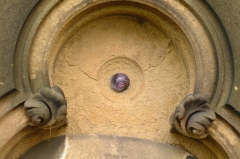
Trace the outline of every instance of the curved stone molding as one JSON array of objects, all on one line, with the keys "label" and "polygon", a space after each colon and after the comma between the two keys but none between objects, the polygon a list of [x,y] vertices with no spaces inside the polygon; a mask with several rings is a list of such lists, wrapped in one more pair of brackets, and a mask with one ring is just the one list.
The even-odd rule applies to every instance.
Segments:
[{"label": "curved stone molding", "polygon": [[204,138],[208,136],[207,130],[211,123],[216,117],[215,113],[208,103],[205,96],[201,94],[198,94],[194,95],[190,95],[186,96],[183,100],[177,107],[175,111],[171,116],[170,119],[170,123],[177,131],[186,136],[193,138],[199,139]]},{"label": "curved stone molding", "polygon": [[[56,137],[43,141],[37,144],[20,157],[19,159],[23,159],[34,158],[39,159],[46,158],[46,153],[48,158],[93,158],[116,159],[126,159],[133,158],[131,159],[144,158],[159,158],[161,159],[166,157],[171,158],[176,158],[189,159],[187,158],[196,159],[190,153],[183,149],[175,146],[160,142],[137,138],[120,136],[102,135],[88,135],[70,134]],[[51,146],[51,151],[56,153],[50,153],[49,149]],[[42,153],[38,153],[40,149]]]},{"label": "curved stone molding", "polygon": [[[214,7],[208,5],[206,1],[199,1],[183,0],[179,1],[133,0],[77,0],[69,1],[54,0],[50,1],[40,1],[31,11],[23,26],[17,23],[21,32],[14,44],[14,54],[10,58],[13,63],[10,63],[13,77],[11,87],[8,92],[3,91],[0,100],[0,130],[2,123],[6,123],[15,130],[8,131],[8,136],[0,137],[0,144],[3,139],[6,144],[0,147],[0,153],[3,158],[7,155],[13,153],[23,154],[23,149],[29,149],[31,145],[49,137],[49,131],[35,129],[36,131],[29,127],[25,128],[27,124],[41,128],[52,128],[60,126],[66,123],[66,101],[60,89],[50,88],[56,84],[68,92],[65,97],[70,100],[68,113],[69,127],[63,130],[54,129],[51,133],[52,137],[61,135],[77,133],[90,134],[114,134],[131,136],[165,142],[185,149],[198,158],[212,158],[220,159],[231,158],[232,145],[223,142],[231,143],[232,138],[228,137],[225,141],[218,137],[225,133],[212,130],[215,122],[221,117],[229,123],[217,125],[220,131],[227,128],[236,136],[240,131],[238,122],[239,116],[233,118],[233,111],[227,106],[233,88],[237,91],[239,86],[233,84],[235,66],[229,39],[220,20],[214,11]],[[119,72],[124,72],[131,80],[131,86],[122,93],[114,93],[110,86],[110,77]],[[171,135],[167,128],[169,115],[174,111],[175,107],[168,107],[185,97],[186,94],[204,94],[211,104],[211,108],[204,99],[194,95],[188,96],[178,107],[171,117],[170,123],[180,132],[185,135]],[[15,122],[10,122],[13,113],[19,105],[26,101],[25,106],[30,119],[24,115],[24,121],[18,123],[17,128],[14,126]],[[112,34],[106,29],[111,29],[110,25],[119,30],[114,30],[117,34]],[[193,141],[190,137],[199,139],[207,136],[209,134],[207,139]],[[0,81],[1,88],[7,84],[5,79]],[[212,107],[218,115],[218,119],[211,123],[215,116]],[[147,36],[143,36],[142,30],[146,31]],[[142,42],[130,39],[143,39]],[[107,35],[113,38],[106,38],[103,33]],[[99,98],[92,97],[99,93]],[[10,70],[8,66],[2,70]],[[37,93],[28,99],[35,91]],[[148,38],[150,34],[154,38]],[[181,81],[185,84],[176,83]],[[88,26],[90,32],[86,31]],[[171,69],[166,68],[171,65]],[[72,84],[75,82],[80,85]],[[159,32],[164,34],[155,34]]]},{"label": "curved stone molding", "polygon": [[66,119],[67,109],[67,103],[65,99],[64,94],[60,87],[56,86],[55,86],[51,89],[46,87],[42,88],[25,102],[24,105],[27,111],[27,116],[30,117],[30,121],[29,125],[32,126],[37,126],[43,128],[55,128],[63,125],[67,123],[67,117]]}]

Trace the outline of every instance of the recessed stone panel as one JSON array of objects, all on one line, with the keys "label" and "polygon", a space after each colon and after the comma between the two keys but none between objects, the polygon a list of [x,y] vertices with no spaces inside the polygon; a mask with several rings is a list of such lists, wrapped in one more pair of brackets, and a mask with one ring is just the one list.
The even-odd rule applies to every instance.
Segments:
[{"label": "recessed stone panel", "polygon": [[[165,33],[148,21],[131,16],[106,16],[88,23],[78,29],[75,33],[65,44],[59,54],[56,60],[52,76],[52,83],[59,86],[64,90],[68,104],[68,112],[69,126],[84,133],[91,133],[129,135],[142,138],[148,138],[148,136],[160,140],[159,133],[168,134],[169,127],[168,118],[182,98],[193,90],[189,82],[193,78],[188,76],[188,70],[181,55],[181,50],[177,50],[175,44],[171,42],[171,38],[165,35]],[[111,85],[111,77],[117,73],[123,73],[127,74],[131,82],[129,87],[126,91],[119,93],[112,90]]]}]

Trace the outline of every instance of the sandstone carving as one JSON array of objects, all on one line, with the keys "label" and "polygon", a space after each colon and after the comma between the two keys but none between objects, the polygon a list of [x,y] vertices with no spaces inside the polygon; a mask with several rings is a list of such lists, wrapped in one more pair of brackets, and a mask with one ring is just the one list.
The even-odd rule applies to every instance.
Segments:
[{"label": "sandstone carving", "polygon": [[51,88],[45,88],[47,87],[42,88],[36,93],[27,100],[24,104],[25,108],[27,111],[27,116],[30,117],[30,121],[29,125],[31,126],[35,126],[46,129],[50,128],[54,128],[62,126],[67,123],[67,117],[66,119],[67,111],[67,103],[65,99],[64,94],[60,87],[56,86],[55,86]]},{"label": "sandstone carving", "polygon": [[189,95],[185,97],[182,101],[177,107],[175,111],[171,116],[170,119],[170,123],[177,131],[186,136],[193,138],[199,139],[204,138],[208,136],[207,128],[211,125],[211,123],[216,117],[215,113],[208,103],[205,96],[201,94],[197,94],[195,95]]}]

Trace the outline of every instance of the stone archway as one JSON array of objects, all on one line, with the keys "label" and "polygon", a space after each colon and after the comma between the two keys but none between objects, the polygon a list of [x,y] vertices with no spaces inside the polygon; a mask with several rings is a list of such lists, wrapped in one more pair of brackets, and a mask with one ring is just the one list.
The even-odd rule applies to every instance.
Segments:
[{"label": "stone archway", "polygon": [[[234,69],[231,48],[225,32],[220,21],[207,3],[202,1],[139,1],[135,0],[123,1],[116,1],[100,0],[98,1],[43,1],[38,3],[29,16],[21,32],[15,52],[13,65],[15,89],[2,97],[2,127],[9,131],[10,127],[18,123],[8,135],[4,135],[1,147],[6,146],[7,151],[2,149],[3,155],[8,158],[19,156],[38,143],[53,137],[64,135],[71,136],[71,134],[80,135],[92,134],[122,136],[151,140],[163,144],[175,145],[185,150],[198,158],[236,158],[237,150],[239,146],[238,126],[228,122],[232,120],[239,120],[239,117],[231,117],[228,102],[233,83],[233,73]],[[189,94],[204,94],[209,105],[217,113],[217,118],[208,129],[209,136],[204,139],[189,138],[187,133],[179,134],[170,132],[169,118],[183,98]],[[59,109],[54,107],[55,101],[48,108],[51,115],[47,115],[46,122],[41,121],[46,119],[42,117],[39,123],[31,120],[32,125],[43,128],[49,128],[45,130],[28,127],[29,120],[24,114],[22,103],[29,98],[39,101],[41,100],[48,106],[52,99],[48,99],[43,93],[36,94],[40,88],[54,86],[54,84],[61,87],[68,103],[68,125],[59,129],[51,129],[57,120],[57,127],[62,120],[54,119]],[[119,93],[112,90],[110,86],[112,76],[117,73],[124,73],[130,78],[130,85],[126,91]],[[25,104],[28,110],[34,107],[29,104]],[[64,100],[59,106],[66,105]],[[8,153],[13,149],[16,153]],[[61,109],[63,114],[66,112]],[[191,115],[199,111],[195,111]]]}]

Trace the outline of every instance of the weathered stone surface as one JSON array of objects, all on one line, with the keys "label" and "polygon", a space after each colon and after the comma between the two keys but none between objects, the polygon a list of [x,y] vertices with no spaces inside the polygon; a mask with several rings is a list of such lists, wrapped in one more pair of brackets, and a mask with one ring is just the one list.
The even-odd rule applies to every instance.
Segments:
[{"label": "weathered stone surface", "polygon": [[4,116],[5,117],[0,120],[0,154],[1,154],[0,158],[2,157],[3,153],[3,152],[7,152],[6,147],[8,143],[8,146],[12,144],[11,142],[9,143],[10,140],[25,127],[26,127],[29,121],[30,120],[26,117],[25,112],[23,106],[21,106],[12,111]]},{"label": "weathered stone surface", "polygon": [[180,159],[193,158],[189,153],[184,150],[174,146],[167,144],[140,139],[135,138],[123,137],[110,136],[90,135],[67,135],[49,139],[51,140],[41,142],[33,147],[19,159],[40,159],[47,158],[56,159],[60,158],[73,159],[85,159],[89,158],[94,159],[98,158],[99,159],[159,159],[173,159],[175,158]]},{"label": "weathered stone surface", "polygon": [[208,129],[208,131],[212,138],[218,142],[224,149],[230,159],[239,159],[240,153],[239,148],[240,150],[240,139],[239,134],[234,132],[232,127],[225,121],[221,119],[216,119],[216,120],[212,122],[212,124]]},{"label": "weathered stone surface", "polygon": [[[111,4],[105,5],[99,4],[104,1],[87,1],[81,0],[63,1],[42,1],[31,15],[20,39],[22,46],[17,50],[19,54],[23,53],[18,59],[16,70],[20,70],[17,76],[23,88],[19,93],[25,92],[30,93],[35,92],[47,83],[62,85],[70,106],[69,116],[70,122],[69,126],[60,130],[55,130],[48,132],[38,131],[39,136],[32,136],[25,132],[19,132],[18,141],[25,135],[28,136],[17,146],[15,155],[24,152],[36,143],[45,139],[51,135],[55,136],[73,133],[78,134],[86,134],[90,133],[101,134],[123,135],[165,142],[183,147],[195,155],[204,158],[228,158],[222,155],[223,150],[210,141],[205,146],[183,136],[169,133],[168,117],[184,94],[194,92],[201,93],[205,92],[208,98],[212,99],[221,106],[225,105],[228,98],[228,86],[224,87],[224,83],[231,85],[231,73],[225,71],[225,64],[230,60],[223,57],[229,52],[221,49],[225,46],[219,39],[220,28],[213,25],[216,19],[210,16],[209,6],[202,5],[202,1],[185,0],[181,1],[156,1],[152,0],[140,1],[136,0],[111,2],[115,8],[111,8]],[[110,87],[110,79],[116,69],[126,69],[131,77],[131,84],[127,90],[120,94],[112,91]],[[88,11],[98,11],[90,20],[84,16],[86,12],[77,15],[81,7],[89,7],[89,2],[103,8],[92,8]],[[0,110],[0,115],[4,115],[20,103],[15,100],[15,96],[7,96],[5,101],[9,101],[9,105],[0,103],[3,107],[10,108],[5,111]],[[222,118],[230,117],[228,121],[234,121],[233,127],[239,127],[237,120],[240,116],[230,112]],[[224,10],[225,20],[229,23],[223,23],[230,37],[235,34],[228,25],[232,23],[227,20],[227,15],[231,8],[228,11]],[[237,94],[233,92],[234,97],[228,103],[237,108]],[[16,87],[10,85],[7,90],[3,85],[3,94]],[[99,13],[103,14],[107,23],[102,23]],[[85,23],[85,31],[80,32],[83,28],[77,26],[81,23]],[[227,93],[227,98],[221,96],[223,87]],[[7,63],[9,75],[13,76],[9,63]],[[212,9],[221,2],[212,2]],[[12,1],[16,8],[26,6],[16,5],[17,1]],[[230,40],[233,50],[238,51],[236,42],[234,48]],[[166,11],[158,12],[156,6]],[[237,92],[239,87],[236,85],[233,90]],[[137,4],[142,1],[146,6]],[[11,76],[8,81],[14,81]],[[29,98],[27,93],[24,99]],[[18,31],[23,27],[19,25]],[[8,55],[13,59],[13,54]],[[30,85],[26,90],[25,85]],[[235,1],[229,1],[232,5]],[[114,20],[117,16],[120,20]],[[24,77],[20,72],[24,71]],[[6,27],[12,26],[7,23]],[[12,139],[15,144],[17,140]],[[118,15],[120,10],[122,15]],[[161,20],[158,16],[163,16]],[[120,4],[125,6],[121,8]],[[18,13],[16,17],[20,18]]]},{"label": "weathered stone surface", "polygon": [[0,97],[15,88],[14,77],[13,67],[14,59],[14,55],[15,49],[17,42],[18,37],[25,21],[30,12],[39,0],[10,0],[12,1],[4,0],[0,0],[0,11],[1,9],[0,16],[0,49],[1,47],[0,54]]},{"label": "weathered stone surface", "polygon": [[239,11],[240,6],[240,2],[237,0],[230,0],[232,1],[226,0],[217,1],[213,0],[206,0],[215,12],[217,17],[219,18],[226,32],[226,37],[229,41],[231,48],[233,63],[232,63],[234,71],[234,82],[231,89],[231,94],[230,94],[225,106],[217,110],[218,115],[219,114],[233,126],[236,131],[240,132],[240,120],[239,116],[240,108],[240,99],[239,101],[240,93],[240,60],[240,47],[239,43],[240,39],[240,9]]},{"label": "weathered stone surface", "polygon": [[30,119],[30,121],[29,125],[32,126],[36,126],[41,128],[48,129],[60,127],[66,124],[67,124],[67,117],[66,119],[67,111],[67,103],[65,99],[64,94],[60,87],[56,86],[55,86],[51,88],[52,89],[46,87],[42,88],[36,93],[27,100],[24,104],[24,106],[27,111],[27,115]]},{"label": "weathered stone surface", "polygon": [[[78,31],[70,38],[60,51],[55,63],[51,80],[53,84],[61,87],[65,93],[68,102],[69,122],[71,127],[84,133],[111,134],[131,135],[139,138],[143,138],[152,136],[151,139],[161,140],[160,134],[165,134],[169,133],[169,127],[168,119],[170,114],[174,111],[175,107],[188,93],[193,91],[193,87],[190,83],[193,77],[188,77],[188,72],[185,66],[184,60],[179,52],[190,51],[187,46],[184,51],[176,48],[179,43],[172,43],[170,38],[165,35],[171,31],[165,33],[163,28],[159,29],[146,20],[140,21],[137,17],[127,16],[117,16],[111,15],[94,20],[83,26],[78,26]],[[129,88],[123,92],[119,93],[112,90],[111,85],[111,77],[118,72],[126,73],[131,81]],[[176,37],[184,41],[184,37],[179,30],[176,29],[174,25],[170,26],[175,28]],[[160,24],[170,25],[164,21]]]},{"label": "weathered stone surface", "polygon": [[231,46],[234,62],[234,82],[232,90],[232,94],[230,96],[229,104],[239,111],[240,111],[240,99],[239,101],[240,93],[240,44],[239,46],[240,38],[240,29],[239,31],[240,25],[240,12],[239,7],[240,9],[240,1],[238,0],[223,0],[219,1],[213,0],[206,0],[211,6],[212,8],[216,13],[218,17],[221,21],[226,32]]},{"label": "weathered stone surface", "polygon": [[175,113],[174,111],[170,118],[170,123],[177,131],[186,136],[193,138],[199,139],[204,138],[208,136],[207,128],[211,125],[211,123],[216,117],[215,113],[210,105],[208,104],[205,96],[201,94],[197,94],[193,95],[190,95],[186,96],[183,100],[176,108]]}]

